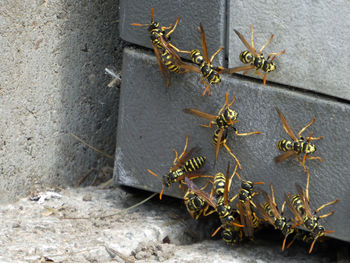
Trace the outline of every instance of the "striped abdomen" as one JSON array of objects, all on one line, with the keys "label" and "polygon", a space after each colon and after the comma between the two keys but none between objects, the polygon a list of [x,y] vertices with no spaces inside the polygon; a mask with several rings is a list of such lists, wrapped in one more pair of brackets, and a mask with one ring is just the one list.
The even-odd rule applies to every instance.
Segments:
[{"label": "striped abdomen", "polygon": [[293,195],[291,198],[291,203],[293,206],[297,211],[303,218],[307,216],[306,213],[305,209],[303,205],[303,203],[301,199],[300,195]]},{"label": "striped abdomen", "polygon": [[217,196],[223,196],[224,194],[225,184],[226,178],[224,174],[220,172],[216,174],[214,178],[214,186],[215,192]]},{"label": "striped abdomen", "polygon": [[[218,144],[217,143],[218,137],[220,130],[220,128],[219,128],[214,131],[213,140],[212,140],[214,145]],[[228,134],[227,133],[227,129],[224,129],[221,139],[220,145],[221,144],[222,144],[226,142]]]},{"label": "striped abdomen", "polygon": [[206,159],[206,157],[199,156],[201,157],[197,157],[190,159],[187,161],[185,163],[180,169],[184,170],[182,171],[187,173],[189,172],[193,172],[199,169],[203,166]]},{"label": "striped abdomen", "polygon": [[308,146],[308,142],[304,142],[303,140],[293,141],[294,142],[287,140],[282,140],[277,143],[277,148],[281,151],[287,152],[288,151],[294,151],[299,154],[302,153],[306,153]]},{"label": "striped abdomen", "polygon": [[254,56],[253,55],[251,52],[248,51],[244,51],[240,53],[240,59],[242,63],[247,64],[252,63],[253,61]]},{"label": "striped abdomen", "polygon": [[185,205],[189,213],[193,212],[196,213],[203,209],[206,205],[205,201],[199,196],[191,192],[189,192],[185,197]]},{"label": "striped abdomen", "polygon": [[192,62],[200,66],[201,66],[204,61],[204,59],[199,50],[197,49],[193,49],[195,50],[192,50],[190,54]]},{"label": "striped abdomen", "polygon": [[172,62],[172,57],[165,49],[161,55],[161,57],[162,61],[167,68],[171,71],[178,73],[180,72],[180,68]]},{"label": "striped abdomen", "polygon": [[211,65],[204,62],[203,62],[200,67],[201,73],[202,71],[203,76],[205,76],[210,84],[215,84],[221,82],[221,79],[219,74],[218,73]]},{"label": "striped abdomen", "polygon": [[241,229],[238,227],[233,225],[227,225],[224,229],[222,233],[222,237],[223,239],[226,243],[230,243],[234,244],[238,243],[242,240],[240,232],[241,232]]}]

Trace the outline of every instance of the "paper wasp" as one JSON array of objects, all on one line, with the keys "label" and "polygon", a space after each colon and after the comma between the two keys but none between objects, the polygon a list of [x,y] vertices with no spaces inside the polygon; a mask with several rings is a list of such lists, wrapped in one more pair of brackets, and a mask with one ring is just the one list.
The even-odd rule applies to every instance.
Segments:
[{"label": "paper wasp", "polygon": [[[242,63],[247,64],[251,64],[249,65],[224,70],[224,72],[229,73],[234,73],[244,71],[243,74],[246,74],[249,70],[254,69],[256,74],[262,76],[264,85],[266,84],[266,78],[268,73],[275,70],[277,66],[272,62],[277,56],[285,53],[285,49],[281,52],[277,53],[270,53],[267,59],[265,59],[262,53],[263,49],[273,40],[274,35],[272,34],[269,40],[263,45],[261,49],[257,52],[254,45],[254,30],[252,25],[250,25],[251,31],[251,46],[247,41],[242,34],[235,30],[234,31],[238,36],[248,50],[244,51],[240,53],[240,59]],[[259,69],[265,73],[258,72]]]},{"label": "paper wasp", "polygon": [[333,233],[334,231],[329,230],[325,230],[325,228],[320,224],[318,220],[333,215],[336,211],[332,211],[326,214],[319,216],[315,216],[319,211],[327,206],[338,202],[340,200],[335,200],[328,203],[322,205],[312,213],[312,212],[309,206],[309,202],[308,189],[304,190],[300,185],[296,184],[296,189],[297,187],[298,194],[293,195],[289,198],[290,195],[286,196],[285,194],[285,200],[289,208],[294,215],[296,223],[295,226],[302,225],[312,233],[313,237],[313,241],[310,247],[309,252],[310,253],[312,252],[314,245],[318,238],[322,237],[326,235],[326,233]]},{"label": "paper wasp", "polygon": [[[233,176],[235,175],[238,167],[236,163],[235,169],[230,179],[229,174],[229,168],[230,164],[228,162],[228,165],[225,180],[224,191],[222,195],[218,195],[217,197],[216,210],[219,216],[220,220],[222,224],[212,235],[213,237],[222,227],[224,230],[224,235],[223,237],[226,243],[232,243],[236,240],[235,236],[232,231],[237,231],[241,232],[241,228],[245,226],[241,225],[237,219],[238,215],[236,210],[231,207],[230,204],[234,198],[231,200],[229,200],[229,193]],[[214,191],[218,193],[218,189],[215,189],[215,183],[214,185]],[[240,238],[243,235],[240,233]]]},{"label": "paper wasp", "polygon": [[258,209],[264,220],[268,222],[277,229],[281,231],[285,237],[282,246],[282,251],[284,251],[285,245],[286,240],[289,235],[293,233],[295,229],[292,226],[292,224],[289,224],[287,220],[283,215],[284,212],[285,202],[282,204],[281,213],[278,210],[277,205],[275,200],[274,191],[272,183],[270,185],[272,197],[269,196],[266,192],[262,192],[264,196],[266,201],[263,205],[259,203]]},{"label": "paper wasp", "polygon": [[[207,92],[210,97],[210,84],[216,84],[221,82],[220,74],[223,72],[224,68],[219,66],[220,67],[214,67],[212,64],[213,60],[218,53],[224,49],[224,46],[221,47],[209,58],[204,29],[200,23],[198,29],[201,35],[201,42],[203,51],[203,55],[198,49],[194,49],[189,52],[183,52],[186,53],[190,53],[191,61],[197,65],[185,63],[180,60],[175,59],[174,63],[178,66],[185,69],[204,75],[201,80],[206,86],[206,87],[202,95],[204,96]],[[207,81],[206,83],[205,78]]]},{"label": "paper wasp", "polygon": [[[190,159],[189,158],[196,149],[197,148],[193,148],[189,151],[186,151],[188,144],[188,136],[186,136],[186,143],[183,151],[179,157],[176,150],[174,149],[175,154],[175,158],[173,162],[173,166],[172,166],[167,174],[163,175],[162,180],[161,178],[162,184],[162,189],[160,193],[160,198],[161,200],[164,190],[164,186],[169,187],[173,183],[178,182],[182,183],[186,176],[190,178],[207,177],[211,177],[205,175],[192,173],[199,169],[203,166],[206,159],[204,156],[194,157]],[[153,175],[158,177],[158,175],[151,170],[147,169],[148,172]]]},{"label": "paper wasp", "polygon": [[209,125],[205,125],[201,124],[201,126],[209,128],[213,127],[213,123],[217,125],[217,129],[214,131],[213,138],[213,143],[216,147],[215,158],[215,163],[217,159],[219,151],[221,146],[224,146],[230,155],[235,159],[237,163],[239,168],[241,169],[241,165],[239,161],[236,156],[235,156],[227,145],[226,142],[228,134],[228,130],[231,126],[234,130],[235,135],[240,136],[246,136],[254,134],[258,134],[262,133],[258,131],[254,132],[244,133],[239,133],[236,128],[233,127],[233,124],[238,123],[237,119],[238,113],[230,108],[235,101],[234,95],[231,102],[229,104],[228,93],[225,93],[225,104],[222,106],[217,115],[208,114],[192,108],[185,108],[184,111],[185,113],[197,116],[209,120]]},{"label": "paper wasp", "polygon": [[185,183],[187,184],[188,188],[188,189],[184,197],[184,202],[187,209],[192,218],[198,219],[200,215],[207,216],[217,211],[215,209],[208,212],[207,212],[210,206],[213,207],[215,206],[215,201],[214,203],[213,198],[203,191],[208,185],[209,183],[209,180],[204,187],[200,188],[195,185],[188,177],[185,177]]},{"label": "paper wasp", "polygon": [[[148,29],[155,54],[161,71],[167,81],[166,87],[168,88],[170,84],[170,78],[169,73],[166,68],[173,72],[180,73],[184,73],[188,71],[188,70],[181,68],[173,63],[174,58],[179,61],[181,61],[180,57],[175,53],[177,52],[190,53],[187,51],[181,51],[170,42],[170,35],[173,33],[179,22],[180,18],[178,16],[174,26],[170,24],[168,27],[161,27],[159,22],[154,22],[153,7],[151,10],[151,24],[146,24],[132,23],[131,26],[148,26]],[[173,48],[176,52],[169,52],[169,48]],[[166,33],[165,30],[170,30]]]},{"label": "paper wasp", "polygon": [[256,206],[252,200],[253,197],[259,193],[257,192],[253,192],[254,185],[263,184],[265,182],[254,182],[243,180],[242,179],[239,174],[235,170],[235,173],[241,181],[241,188],[237,194],[230,200],[231,202],[238,197],[238,201],[237,206],[240,217],[240,222],[244,226],[243,230],[246,237],[252,238],[253,236],[254,228],[257,228],[259,225],[259,220],[254,212],[252,211],[251,206],[256,207]]},{"label": "paper wasp", "polygon": [[[309,136],[305,139],[301,135],[305,130],[313,124],[316,119],[315,116],[312,121],[299,131],[296,137],[289,125],[284,116],[278,108],[276,108],[277,113],[278,113],[283,125],[283,127],[286,132],[291,138],[294,141],[285,140],[281,140],[277,143],[277,147],[280,151],[284,151],[285,153],[275,158],[275,162],[281,162],[286,159],[294,155],[295,153],[297,161],[303,166],[305,173],[307,170],[305,163],[306,159],[311,159],[309,160],[317,159],[322,162],[322,157],[310,157],[309,155],[315,152],[316,148],[314,144],[310,143],[311,140],[318,140],[323,138],[322,136],[318,137],[312,137],[313,133],[311,132]],[[302,161],[299,159],[299,155],[304,153]]]}]

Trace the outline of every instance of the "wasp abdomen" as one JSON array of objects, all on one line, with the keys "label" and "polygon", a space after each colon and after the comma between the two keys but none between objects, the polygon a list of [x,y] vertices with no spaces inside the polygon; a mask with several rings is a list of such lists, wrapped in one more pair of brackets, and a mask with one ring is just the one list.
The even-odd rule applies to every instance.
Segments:
[{"label": "wasp abdomen", "polygon": [[201,157],[196,157],[189,160],[184,164],[183,168],[182,168],[184,172],[191,172],[195,171],[199,169],[203,166],[206,159],[206,157],[205,157],[199,156]]},{"label": "wasp abdomen", "polygon": [[277,143],[277,148],[281,151],[285,151],[285,152],[289,151],[294,150],[294,147],[293,142],[286,140],[282,140]]}]

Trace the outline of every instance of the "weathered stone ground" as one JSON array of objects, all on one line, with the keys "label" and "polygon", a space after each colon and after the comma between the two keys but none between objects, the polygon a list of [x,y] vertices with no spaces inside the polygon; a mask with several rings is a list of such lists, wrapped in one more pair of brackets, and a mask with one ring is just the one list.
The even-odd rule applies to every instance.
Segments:
[{"label": "weathered stone ground", "polygon": [[[138,192],[120,188],[108,189],[100,189],[96,187],[87,187],[72,189],[48,189],[42,192],[34,192],[28,197],[22,199],[15,203],[0,206],[0,262],[221,262],[349,262],[348,244],[332,240],[317,245],[311,256],[307,254],[308,247],[304,244],[296,244],[284,253],[280,252],[281,240],[279,234],[272,231],[265,231],[258,235],[255,241],[235,246],[227,246],[219,239],[209,239],[209,236],[217,226],[215,216],[207,220],[197,222],[191,219],[180,200],[166,198],[160,202],[157,196],[138,207],[125,211],[129,207],[148,197],[150,193]],[[166,243],[164,237],[168,237],[170,244]],[[64,217],[81,219],[62,219]],[[113,214],[114,216],[100,217]]]}]

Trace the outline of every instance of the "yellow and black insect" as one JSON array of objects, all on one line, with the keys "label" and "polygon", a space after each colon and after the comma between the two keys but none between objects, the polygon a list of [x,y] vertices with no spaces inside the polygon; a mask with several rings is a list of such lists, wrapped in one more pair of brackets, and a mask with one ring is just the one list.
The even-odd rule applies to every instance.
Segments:
[{"label": "yellow and black insect", "polygon": [[[173,63],[174,59],[181,61],[180,57],[179,57],[176,52],[190,53],[188,51],[184,51],[180,50],[170,42],[170,35],[173,33],[179,22],[180,18],[178,16],[174,26],[170,25],[167,27],[161,27],[159,22],[154,22],[153,9],[152,7],[151,12],[151,24],[145,24],[133,23],[130,25],[137,26],[148,26],[148,30],[150,34],[150,37],[153,47],[160,69],[167,81],[166,87],[168,88],[170,84],[170,77],[168,72],[165,67],[167,67],[170,71],[178,73],[184,73],[188,71],[188,70],[181,68]],[[171,49],[176,50],[170,52],[170,48]],[[170,30],[167,32],[164,30]]]},{"label": "yellow and black insect", "polygon": [[[224,49],[222,45],[216,52],[215,51],[209,60],[209,58],[206,41],[205,33],[203,28],[201,24],[198,28],[201,35],[201,42],[203,51],[203,55],[198,49],[194,49],[190,51],[191,61],[197,65],[185,63],[181,61],[177,60],[175,62],[177,65],[188,70],[196,72],[203,75],[201,80],[206,86],[206,87],[202,95],[204,96],[207,92],[210,97],[210,85],[219,83],[221,80],[220,74],[223,72],[224,68],[222,67],[214,67],[212,64],[213,60],[218,53]],[[206,83],[205,78],[207,81]]]},{"label": "yellow and black insect", "polygon": [[338,202],[340,200],[335,200],[328,203],[324,204],[317,209],[312,213],[312,212],[309,206],[309,202],[308,189],[304,190],[300,185],[296,184],[296,189],[297,187],[298,194],[293,195],[289,198],[290,195],[286,196],[285,194],[285,200],[288,206],[291,211],[295,216],[296,225],[294,226],[302,225],[311,232],[313,237],[313,241],[310,247],[309,252],[310,254],[312,251],[315,243],[319,238],[324,236],[328,233],[333,233],[334,231],[327,230],[320,224],[318,220],[332,215],[336,212],[332,211],[326,214],[319,216],[314,215],[327,206]]},{"label": "yellow and black insect", "polygon": [[[170,168],[169,172],[162,177],[162,189],[160,193],[160,198],[161,200],[164,190],[164,186],[169,187],[173,183],[178,182],[182,183],[186,176],[191,178],[206,177],[212,177],[200,174],[195,174],[194,172],[201,168],[205,164],[206,157],[202,156],[196,157],[189,159],[189,158],[196,149],[197,148],[193,148],[187,152],[188,140],[188,136],[186,136],[186,143],[183,151],[179,157],[176,150],[174,149],[175,154],[175,158],[173,162],[174,166]],[[158,175],[147,168],[148,172],[153,175],[158,177]]]},{"label": "yellow and black insect", "polygon": [[[217,197],[216,210],[219,216],[221,222],[221,226],[217,228],[217,230],[211,235],[214,236],[222,228],[227,231],[231,232],[235,229],[245,227],[240,224],[238,220],[237,221],[238,214],[237,210],[233,209],[230,204],[232,200],[229,200],[229,193],[233,176],[235,175],[238,167],[238,165],[235,166],[235,169],[230,179],[229,174],[229,168],[230,164],[228,164],[225,180],[223,194],[220,194],[222,190],[215,189],[216,185],[214,183],[214,192],[219,192],[219,195]],[[226,232],[226,236],[223,236],[224,239],[230,240],[231,239],[227,236],[228,232]],[[231,242],[226,243],[233,243],[233,238]],[[221,188],[221,185],[218,186]]]},{"label": "yellow and black insect", "polygon": [[210,181],[207,181],[206,185],[204,187],[200,188],[195,185],[191,180],[186,177],[185,178],[185,183],[187,184],[188,188],[188,189],[184,197],[184,202],[187,209],[187,210],[192,217],[193,218],[198,219],[200,215],[207,216],[217,211],[214,209],[208,212],[208,208],[215,206],[215,203],[211,195],[206,194],[204,190],[208,185]]},{"label": "yellow and black insect", "polygon": [[277,205],[275,200],[274,191],[272,183],[270,185],[272,196],[271,198],[266,192],[262,192],[264,196],[266,201],[263,205],[259,203],[258,209],[263,218],[266,222],[268,222],[277,229],[281,231],[285,238],[284,239],[282,245],[282,251],[284,251],[287,237],[294,232],[295,232],[295,229],[292,224],[288,221],[286,217],[283,216],[285,204],[285,201],[283,204],[281,210],[281,214],[278,210]]},{"label": "yellow and black insect", "polygon": [[[244,71],[243,74],[246,74],[249,70],[254,69],[256,74],[262,76],[264,85],[266,84],[266,78],[268,73],[275,70],[276,66],[273,62],[277,56],[285,53],[285,49],[281,52],[277,53],[270,53],[267,59],[265,59],[262,53],[263,50],[272,40],[274,36],[273,33],[270,38],[262,47],[258,53],[256,50],[254,44],[254,30],[251,24],[251,46],[247,41],[242,34],[235,30],[234,31],[238,36],[243,43],[247,48],[248,50],[244,51],[240,53],[240,59],[242,63],[247,64],[251,64],[249,65],[243,66],[230,69],[225,69],[224,72],[229,73],[234,73]],[[258,70],[262,70],[264,73],[259,72]]]},{"label": "yellow and black insect", "polygon": [[[277,148],[281,151],[285,152],[285,153],[275,158],[275,162],[281,162],[286,159],[294,155],[295,153],[297,161],[303,166],[305,173],[307,169],[305,165],[306,158],[311,160],[316,159],[322,161],[322,157],[310,157],[309,155],[315,152],[316,148],[314,144],[310,143],[311,140],[318,140],[323,138],[322,136],[318,137],[312,137],[313,133],[311,132],[309,136],[305,139],[301,135],[305,130],[313,124],[316,119],[315,116],[312,121],[299,131],[296,137],[289,125],[284,116],[278,108],[275,108],[282,122],[285,132],[290,136],[293,141],[285,140],[280,140],[277,144]],[[302,162],[299,158],[299,155],[303,153],[304,154]]]},{"label": "yellow and black insect", "polygon": [[217,125],[217,129],[214,131],[213,138],[213,144],[216,146],[215,161],[217,160],[219,151],[221,146],[224,146],[230,155],[234,158],[237,163],[239,168],[241,169],[241,165],[239,161],[229,148],[226,143],[228,134],[228,130],[231,126],[234,130],[235,135],[240,136],[246,136],[254,134],[258,134],[262,133],[258,131],[254,132],[244,133],[239,133],[235,127],[233,127],[233,124],[238,123],[237,119],[238,113],[230,108],[235,101],[235,96],[229,104],[228,93],[225,93],[225,104],[222,106],[217,115],[208,114],[192,108],[185,108],[184,111],[185,113],[193,115],[204,118],[210,121],[209,125],[205,125],[201,124],[202,127],[206,127],[211,128],[215,124]]},{"label": "yellow and black insect", "polygon": [[241,181],[241,187],[238,194],[235,195],[231,200],[231,202],[238,197],[238,201],[237,206],[240,217],[240,222],[244,226],[243,230],[246,237],[251,238],[253,237],[254,229],[259,226],[259,220],[255,213],[252,210],[251,206],[256,207],[255,203],[252,201],[253,197],[259,192],[253,192],[254,185],[263,184],[265,182],[254,182],[254,183],[250,181],[242,180],[239,174],[236,171],[237,176]]}]

